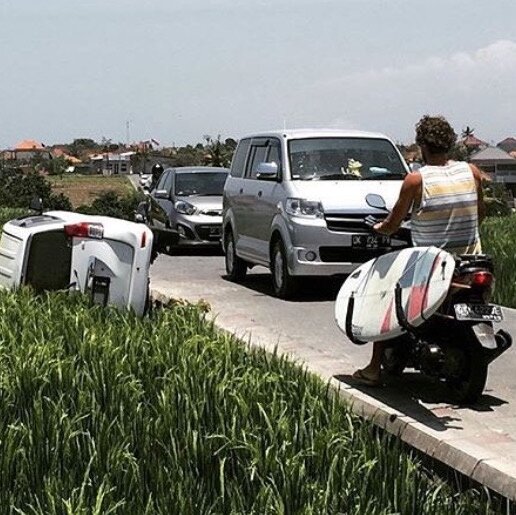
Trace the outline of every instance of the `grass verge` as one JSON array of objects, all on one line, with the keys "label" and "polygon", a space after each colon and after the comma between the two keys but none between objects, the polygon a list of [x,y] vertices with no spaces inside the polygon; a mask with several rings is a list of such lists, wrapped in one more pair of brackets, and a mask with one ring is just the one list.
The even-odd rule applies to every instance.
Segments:
[{"label": "grass verge", "polygon": [[433,477],[393,437],[378,433],[370,424],[355,417],[325,383],[285,358],[259,350],[252,350],[215,329],[198,307],[182,306],[155,311],[150,318],[139,319],[126,313],[89,306],[84,298],[57,293],[36,298],[26,289],[16,293],[0,292],[0,494],[1,513],[81,513],[282,514],[491,513],[489,499],[481,492],[458,493]]},{"label": "grass verge", "polygon": [[496,283],[493,301],[508,307],[516,308],[516,215],[512,215],[505,217],[490,217],[485,219],[481,227],[481,237],[484,252],[490,254],[494,259]]}]

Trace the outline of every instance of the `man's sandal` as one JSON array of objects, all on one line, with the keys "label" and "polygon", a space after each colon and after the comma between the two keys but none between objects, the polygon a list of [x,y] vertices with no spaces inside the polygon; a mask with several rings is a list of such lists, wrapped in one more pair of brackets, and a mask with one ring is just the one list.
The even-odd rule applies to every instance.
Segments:
[{"label": "man's sandal", "polygon": [[358,382],[364,385],[369,386],[376,386],[380,385],[380,380],[379,378],[375,379],[367,376],[364,372],[363,370],[359,369],[353,373],[352,378]]}]

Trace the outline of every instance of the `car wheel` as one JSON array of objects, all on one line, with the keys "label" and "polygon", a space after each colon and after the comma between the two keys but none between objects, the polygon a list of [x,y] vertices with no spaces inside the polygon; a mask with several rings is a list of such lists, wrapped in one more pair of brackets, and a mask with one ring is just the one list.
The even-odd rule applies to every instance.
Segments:
[{"label": "car wheel", "polygon": [[288,269],[286,251],[283,243],[280,239],[273,244],[271,256],[271,267],[273,287],[275,295],[280,298],[285,299],[291,298],[297,292],[297,279],[291,275]]},{"label": "car wheel", "polygon": [[227,276],[232,281],[239,282],[245,279],[248,267],[246,262],[237,256],[233,234],[230,230],[226,235],[225,248],[225,265]]}]

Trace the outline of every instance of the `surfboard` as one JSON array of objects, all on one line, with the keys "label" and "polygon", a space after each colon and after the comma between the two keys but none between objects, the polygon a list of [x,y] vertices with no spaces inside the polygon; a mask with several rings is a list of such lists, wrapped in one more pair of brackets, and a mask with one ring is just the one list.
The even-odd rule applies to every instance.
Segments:
[{"label": "surfboard", "polygon": [[413,327],[417,327],[435,313],[444,300],[448,292],[455,267],[454,257],[449,253],[436,247],[413,247],[385,254],[365,263],[351,273],[343,284],[338,294],[335,307],[335,315],[337,326],[351,338],[360,342],[381,341],[394,338],[403,334],[407,331],[400,323],[396,312],[396,303],[395,299],[397,284],[400,291],[399,303],[406,322]]}]

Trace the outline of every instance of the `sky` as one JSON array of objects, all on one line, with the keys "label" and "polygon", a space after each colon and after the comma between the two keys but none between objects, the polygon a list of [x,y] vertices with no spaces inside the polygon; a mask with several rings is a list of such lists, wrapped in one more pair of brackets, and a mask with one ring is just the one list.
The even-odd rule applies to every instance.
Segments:
[{"label": "sky", "polygon": [[22,139],[34,139],[49,144],[72,142],[75,138],[110,139],[117,143],[154,138],[164,145],[196,144],[206,135],[239,138],[248,133],[284,128],[325,127],[381,131],[398,142],[412,143],[415,123],[424,113],[446,115],[458,133],[469,125],[478,137],[492,143],[516,134],[516,0],[146,0],[0,0],[0,148],[10,148]]}]

